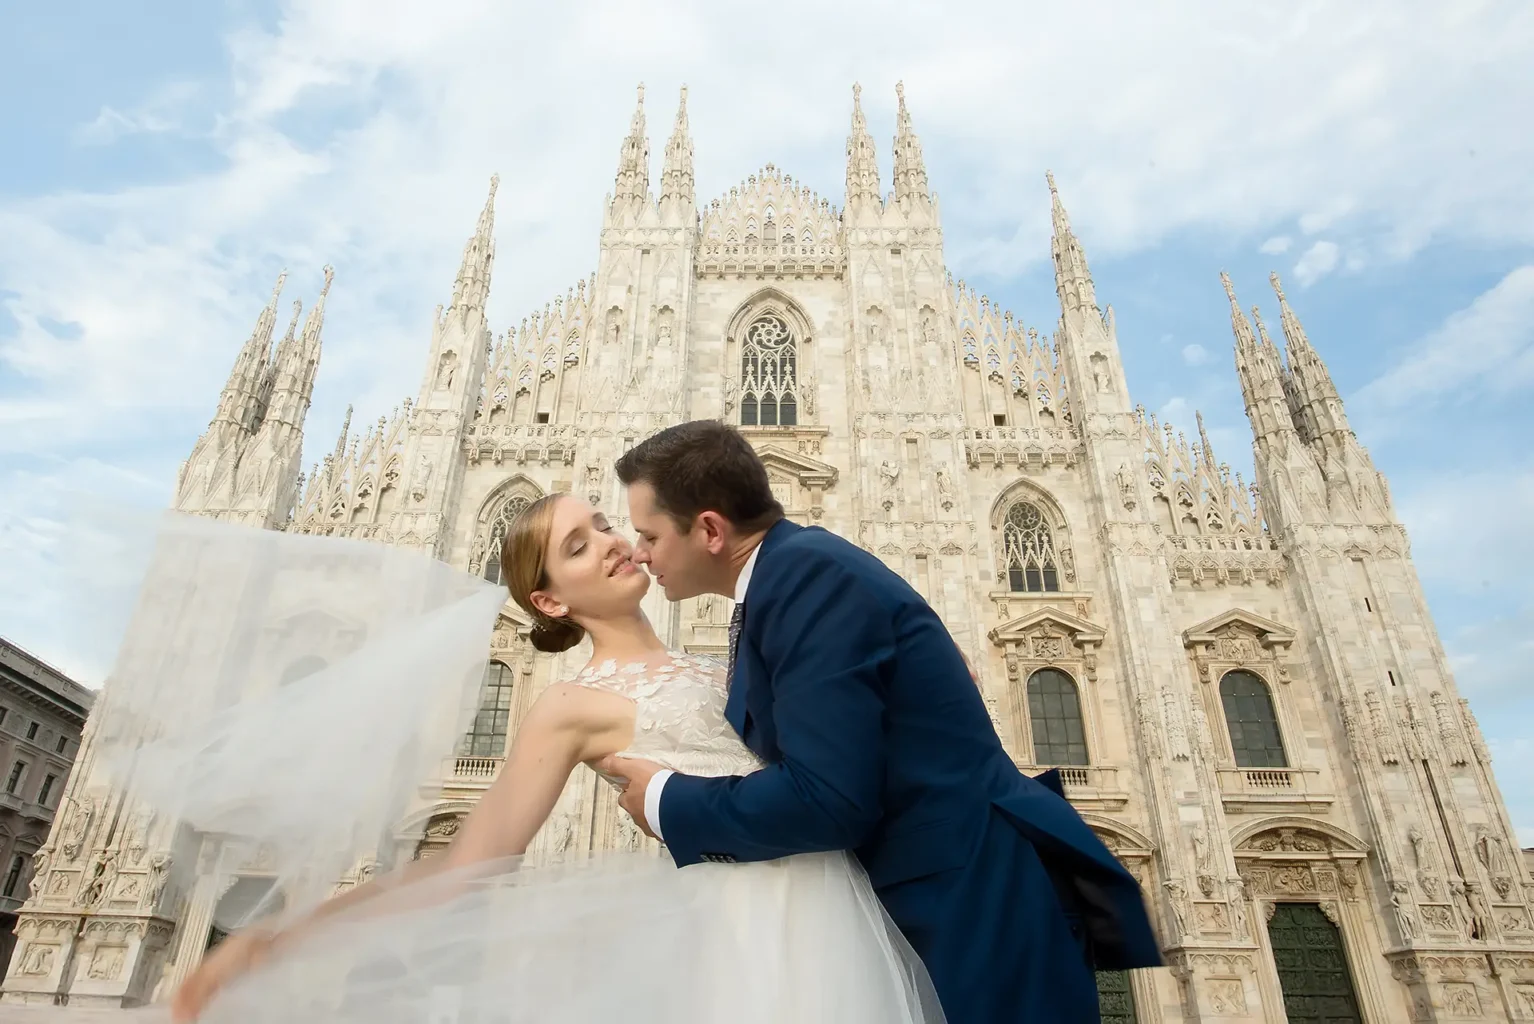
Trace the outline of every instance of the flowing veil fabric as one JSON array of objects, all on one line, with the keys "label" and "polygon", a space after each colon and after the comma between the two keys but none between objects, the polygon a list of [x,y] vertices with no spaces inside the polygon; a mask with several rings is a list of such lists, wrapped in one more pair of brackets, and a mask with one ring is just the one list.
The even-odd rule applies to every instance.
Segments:
[{"label": "flowing veil fabric", "polygon": [[[166,893],[165,914],[209,874],[231,878],[255,863],[283,900],[223,915],[215,923],[226,932],[274,911],[290,920],[313,908],[363,859],[387,859],[400,845],[395,828],[445,766],[476,710],[488,643],[505,591],[420,554],[365,542],[280,533],[167,514],[149,537],[128,524],[119,529],[112,586],[102,585],[97,617],[121,623],[121,645],[90,724],[71,798],[109,789],[166,821],[176,876]],[[637,853],[603,855],[535,868],[515,860],[481,864],[401,884],[380,868],[380,895],[303,932],[280,954],[224,991],[203,1018],[213,1024],[337,1022],[467,1024],[700,1024],[726,1020],[739,1024],[936,1024],[944,1018],[925,972],[847,853],[808,855],[765,864],[672,866],[669,860]],[[50,1020],[99,1020],[98,1011],[70,1008]],[[168,1011],[157,1005],[128,1014],[162,1022]]]},{"label": "flowing veil fabric", "polygon": [[[505,591],[422,554],[368,542],[281,533],[167,513],[148,537],[127,526],[118,533],[126,564],[143,563],[142,579],[126,616],[104,607],[99,614],[123,620],[121,645],[92,717],[78,780],[86,787],[106,787],[181,827],[162,841],[181,846],[172,860],[178,875],[231,872],[255,860],[291,906],[313,905],[362,859],[379,856],[393,847],[392,832],[422,782],[437,776],[474,714],[490,636]],[[225,931],[244,922],[236,919],[215,922]]]}]

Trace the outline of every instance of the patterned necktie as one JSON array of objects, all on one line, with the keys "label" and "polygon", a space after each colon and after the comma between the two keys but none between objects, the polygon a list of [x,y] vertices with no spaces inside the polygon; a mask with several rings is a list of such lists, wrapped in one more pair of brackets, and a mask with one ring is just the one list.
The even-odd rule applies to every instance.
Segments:
[{"label": "patterned necktie", "polygon": [[728,629],[728,643],[727,684],[733,685],[739,637],[742,631],[744,612],[744,602],[738,602],[734,607]]}]

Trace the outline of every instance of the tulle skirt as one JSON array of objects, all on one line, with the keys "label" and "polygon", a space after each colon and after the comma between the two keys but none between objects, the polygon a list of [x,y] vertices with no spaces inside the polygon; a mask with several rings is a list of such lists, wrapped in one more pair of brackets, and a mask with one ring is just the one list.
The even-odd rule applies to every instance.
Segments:
[{"label": "tulle skirt", "polygon": [[[552,867],[443,876],[402,888],[314,928],[219,995],[201,1018],[209,1024],[307,1024],[320,1021],[365,1024],[838,1024],[936,1024],[944,1020],[926,971],[881,907],[860,868],[844,853],[805,855],[759,864],[703,864],[679,870],[666,860],[635,852]],[[168,1011],[156,1006],[143,1016],[168,1020]],[[74,1015],[66,1010],[45,1019],[62,1022]]]}]

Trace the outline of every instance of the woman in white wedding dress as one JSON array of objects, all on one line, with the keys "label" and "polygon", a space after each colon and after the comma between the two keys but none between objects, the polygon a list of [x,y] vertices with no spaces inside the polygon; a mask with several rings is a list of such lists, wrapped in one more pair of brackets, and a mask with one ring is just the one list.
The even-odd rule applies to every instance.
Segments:
[{"label": "woman in white wedding dress", "polygon": [[602,514],[575,497],[555,495],[536,502],[513,523],[502,549],[503,578],[516,602],[536,620],[531,639],[541,651],[562,652],[590,636],[592,659],[574,678],[548,687],[525,716],[502,770],[443,854],[364,884],[289,920],[244,928],[215,948],[177,991],[171,1012],[178,1021],[295,1021],[623,1022],[627,1024],[782,1024],[934,1024],[943,1018],[924,969],[887,918],[854,859],[846,853],[811,854],[760,864],[701,864],[681,870],[644,853],[603,855],[544,868],[523,868],[518,860],[545,822],[572,772],[612,755],[642,757],[696,776],[743,775],[761,766],[725,720],[726,682],[720,662],[666,650],[639,608],[650,581]]}]

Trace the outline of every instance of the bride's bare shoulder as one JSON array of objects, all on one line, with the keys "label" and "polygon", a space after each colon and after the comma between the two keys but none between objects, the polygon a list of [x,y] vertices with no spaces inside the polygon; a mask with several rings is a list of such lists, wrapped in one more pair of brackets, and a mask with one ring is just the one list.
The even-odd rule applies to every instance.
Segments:
[{"label": "bride's bare shoulder", "polygon": [[552,683],[540,694],[528,712],[527,723],[544,728],[577,728],[586,731],[598,731],[633,720],[636,712],[633,701],[615,692],[570,680]]}]

